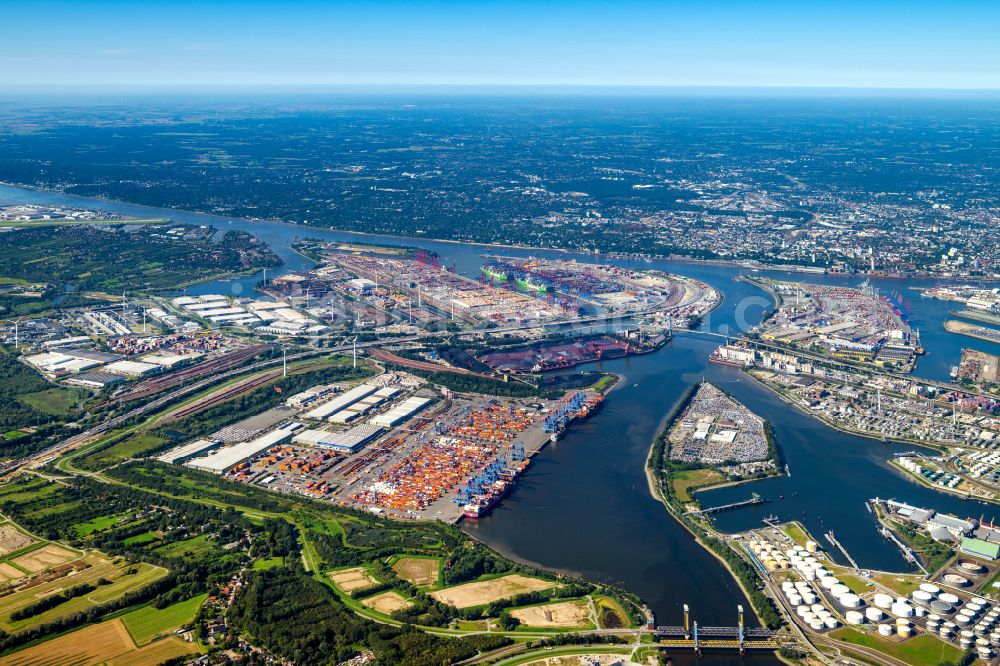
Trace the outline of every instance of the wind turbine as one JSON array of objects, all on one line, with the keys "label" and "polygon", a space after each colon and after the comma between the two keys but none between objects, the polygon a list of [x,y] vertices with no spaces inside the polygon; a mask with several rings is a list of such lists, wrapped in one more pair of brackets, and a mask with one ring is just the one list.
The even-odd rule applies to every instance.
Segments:
[{"label": "wind turbine", "polygon": [[19,350],[19,325],[21,321],[25,318],[23,317],[17,319],[14,323],[15,333],[15,351]]}]

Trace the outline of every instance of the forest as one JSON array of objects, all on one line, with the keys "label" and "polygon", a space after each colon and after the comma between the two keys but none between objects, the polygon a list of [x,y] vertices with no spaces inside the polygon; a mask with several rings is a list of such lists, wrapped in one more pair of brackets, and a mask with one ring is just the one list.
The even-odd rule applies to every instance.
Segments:
[{"label": "forest", "polygon": [[123,226],[117,227],[82,225],[20,229],[4,235],[4,243],[0,244],[0,277],[71,288],[78,292],[95,292],[119,294],[123,291],[161,291],[223,273],[240,272],[255,268],[278,266],[282,261],[263,243],[245,232],[229,231],[216,242],[200,233],[190,239],[186,233],[172,234],[166,232],[173,230],[187,231],[194,228],[182,226]]}]

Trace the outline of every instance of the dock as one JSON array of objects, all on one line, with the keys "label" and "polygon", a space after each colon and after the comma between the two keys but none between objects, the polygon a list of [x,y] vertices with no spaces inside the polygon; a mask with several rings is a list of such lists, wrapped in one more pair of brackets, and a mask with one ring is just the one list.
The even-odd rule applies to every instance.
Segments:
[{"label": "dock", "polygon": [[688,511],[687,514],[692,515],[709,515],[748,506],[756,505],[764,503],[768,501],[756,493],[753,493],[750,499],[718,506]]},{"label": "dock", "polygon": [[827,540],[843,554],[846,559],[856,571],[860,571],[860,567],[843,545],[836,538],[833,532],[831,531],[824,535]]}]

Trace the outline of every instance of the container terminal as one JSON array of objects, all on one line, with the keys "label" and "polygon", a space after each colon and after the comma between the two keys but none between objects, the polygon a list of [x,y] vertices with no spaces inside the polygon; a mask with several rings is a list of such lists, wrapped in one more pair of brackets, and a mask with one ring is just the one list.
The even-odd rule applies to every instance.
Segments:
[{"label": "container terminal", "polygon": [[254,418],[266,428],[232,427],[196,441],[184,443],[157,456],[163,462],[181,464],[273,490],[323,499],[343,505],[406,519],[433,519],[452,522],[484,516],[506,496],[529,466],[531,457],[547,445],[557,441],[574,420],[588,417],[600,407],[604,395],[591,390],[571,390],[558,400],[538,398],[514,399],[450,392],[406,373],[385,373],[353,386],[319,385],[287,398],[283,406]]}]

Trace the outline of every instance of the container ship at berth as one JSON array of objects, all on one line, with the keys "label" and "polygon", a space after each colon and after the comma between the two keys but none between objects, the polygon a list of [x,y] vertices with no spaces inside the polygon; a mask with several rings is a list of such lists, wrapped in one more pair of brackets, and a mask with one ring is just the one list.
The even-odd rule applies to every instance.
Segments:
[{"label": "container ship at berth", "polygon": [[578,418],[587,418],[595,412],[603,402],[605,395],[597,393],[589,396],[582,392],[577,392],[562,401],[546,418],[543,424],[543,431],[550,434],[550,441],[557,441],[564,433],[569,423]]},{"label": "container ship at berth", "polygon": [[512,466],[506,466],[497,474],[495,479],[480,485],[480,492],[472,494],[469,503],[464,506],[463,514],[466,518],[477,519],[489,513],[508,493],[514,485],[517,479],[530,464],[530,459],[524,458]]}]

